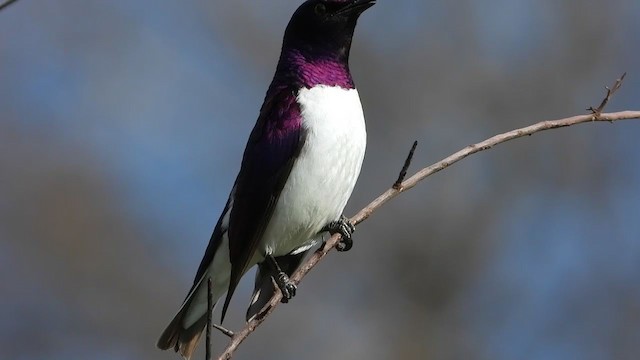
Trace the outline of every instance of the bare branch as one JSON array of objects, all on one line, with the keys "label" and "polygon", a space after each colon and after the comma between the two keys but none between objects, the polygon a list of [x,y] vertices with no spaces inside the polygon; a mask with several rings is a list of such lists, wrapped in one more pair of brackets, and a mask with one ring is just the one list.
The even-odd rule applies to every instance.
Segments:
[{"label": "bare branch", "polygon": [[[621,120],[640,119],[640,111],[626,111],[611,113],[602,113],[614,93],[619,89],[626,74],[623,74],[607,92],[606,96],[598,108],[589,108],[591,114],[581,115],[555,120],[542,121],[535,124],[496,135],[478,143],[468,146],[445,158],[419,171],[408,179],[404,180],[405,175],[413,156],[417,142],[412,148],[396,183],[349,220],[356,225],[370,217],[373,212],[401,193],[412,188],[427,177],[436,173],[469,156],[478,152],[490,149],[499,144],[546,130],[599,121],[613,122]],[[260,312],[239,331],[235,333],[224,352],[219,356],[218,360],[229,360],[239,346],[275,309],[282,297],[281,292],[277,292]],[[323,247],[310,256],[292,276],[291,280],[296,284],[313,268],[337,245],[341,238],[339,234],[335,234],[326,241]]]},{"label": "bare branch", "polygon": [[0,4],[0,11],[4,10],[3,9],[16,2],[18,0],[7,0],[1,3]]},{"label": "bare branch", "polygon": [[[569,126],[596,121],[605,121],[609,122],[633,119],[640,119],[640,111],[624,111],[613,113],[602,113],[596,118],[592,115],[582,115],[556,120],[543,121],[532,125],[500,134],[478,143],[469,146],[419,171],[408,179],[401,182],[399,188],[390,188],[351,218],[351,222],[356,225],[362,222],[383,205],[401,193],[412,188],[419,182],[429,176],[434,174],[467,157],[478,152],[490,149],[499,144],[546,130]],[[252,321],[248,322],[242,330],[236,332],[224,352],[219,356],[218,360],[225,360],[230,359],[237,348],[268,316],[280,302],[282,296],[279,291],[274,296],[270,301]],[[326,241],[325,246],[314,253],[298,270],[291,278],[294,283],[298,284],[304,276],[334,248],[340,239],[340,235],[336,234]]]}]

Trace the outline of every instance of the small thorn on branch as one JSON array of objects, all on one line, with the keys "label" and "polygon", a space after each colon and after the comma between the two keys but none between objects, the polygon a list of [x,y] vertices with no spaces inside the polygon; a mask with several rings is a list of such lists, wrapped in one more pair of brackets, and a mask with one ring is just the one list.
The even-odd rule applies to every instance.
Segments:
[{"label": "small thorn on branch", "polygon": [[605,108],[612,97],[615,93],[622,85],[624,79],[626,75],[625,71],[615,82],[611,87],[605,87],[607,93],[605,97],[597,108],[591,107],[587,109],[593,114],[595,119],[599,118]]},{"label": "small thorn on branch", "polygon": [[230,338],[231,338],[236,335],[235,334],[233,331],[227,329],[220,325],[214,324],[212,324],[213,327],[221,332],[225,335]]},{"label": "small thorn on branch", "polygon": [[402,186],[402,182],[403,182],[406,176],[409,167],[412,161],[416,147],[417,147],[418,143],[419,142],[415,141],[414,142],[401,170],[397,179],[393,185],[393,189],[397,190],[401,190]]}]

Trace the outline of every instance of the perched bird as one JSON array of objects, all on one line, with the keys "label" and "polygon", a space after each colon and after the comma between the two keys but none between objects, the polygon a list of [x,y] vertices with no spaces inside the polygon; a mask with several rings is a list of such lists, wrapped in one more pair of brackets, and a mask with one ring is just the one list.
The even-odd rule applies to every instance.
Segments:
[{"label": "perched bird", "polygon": [[348,62],[352,38],[357,20],[363,11],[374,5],[375,0],[307,0],[295,11],[285,31],[281,54],[276,71],[245,149],[240,170],[225,207],[216,225],[190,291],[179,310],[158,341],[157,346],[162,349],[172,348],[186,359],[190,358],[206,325],[207,311],[207,279],[211,278],[213,295],[215,302],[226,292],[222,313],[223,320],[232,296],[242,276],[254,265],[258,265],[254,291],[247,314],[247,321],[255,316],[275,293],[274,281],[282,293],[284,303],[296,294],[296,286],[289,279],[322,232],[339,233],[343,236],[337,250],[347,251],[352,245],[351,234],[355,228],[342,214],[359,175],[366,145],[365,122],[359,96],[350,73]]}]

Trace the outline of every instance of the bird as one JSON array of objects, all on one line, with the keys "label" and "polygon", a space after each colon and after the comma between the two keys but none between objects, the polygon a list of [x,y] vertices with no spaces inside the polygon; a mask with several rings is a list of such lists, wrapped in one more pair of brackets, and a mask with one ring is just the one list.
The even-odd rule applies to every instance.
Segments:
[{"label": "bird", "polygon": [[355,226],[342,214],[360,174],[366,147],[366,126],[360,98],[349,69],[349,56],[356,23],[362,13],[375,4],[376,0],[307,0],[301,4],[293,14],[285,30],[280,56],[273,79],[267,91],[256,122],[247,142],[239,172],[198,268],[193,284],[178,312],[159,338],[157,345],[162,350],[173,349],[185,359],[190,359],[206,326],[208,283],[211,279],[213,300],[217,303],[226,292],[221,318],[223,322],[230,301],[243,275],[253,266],[258,265],[254,289],[246,315],[247,322],[256,317],[277,290],[282,292],[282,302],[286,302],[296,295],[296,285],[289,279],[311,248],[319,243],[323,233],[338,233],[343,237],[336,247],[340,252],[352,248]]}]

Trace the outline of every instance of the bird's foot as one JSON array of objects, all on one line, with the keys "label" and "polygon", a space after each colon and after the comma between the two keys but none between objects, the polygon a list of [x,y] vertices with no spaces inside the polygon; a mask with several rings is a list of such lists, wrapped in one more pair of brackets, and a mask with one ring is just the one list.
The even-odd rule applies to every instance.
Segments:
[{"label": "bird's foot", "polygon": [[274,269],[276,274],[273,278],[276,284],[282,293],[281,303],[288,303],[288,301],[296,295],[297,286],[294,282],[290,280],[289,276],[282,270],[277,262],[273,256],[269,255],[267,257]]},{"label": "bird's foot", "polygon": [[340,219],[335,221],[331,222],[322,229],[322,231],[328,231],[332,235],[338,232],[341,236],[341,241],[336,245],[336,249],[341,252],[349,251],[353,245],[352,235],[355,230],[355,227],[348,218],[342,215]]},{"label": "bird's foot", "polygon": [[279,272],[275,281],[282,294],[281,303],[288,303],[288,301],[296,295],[297,286],[290,279],[284,272]]}]

